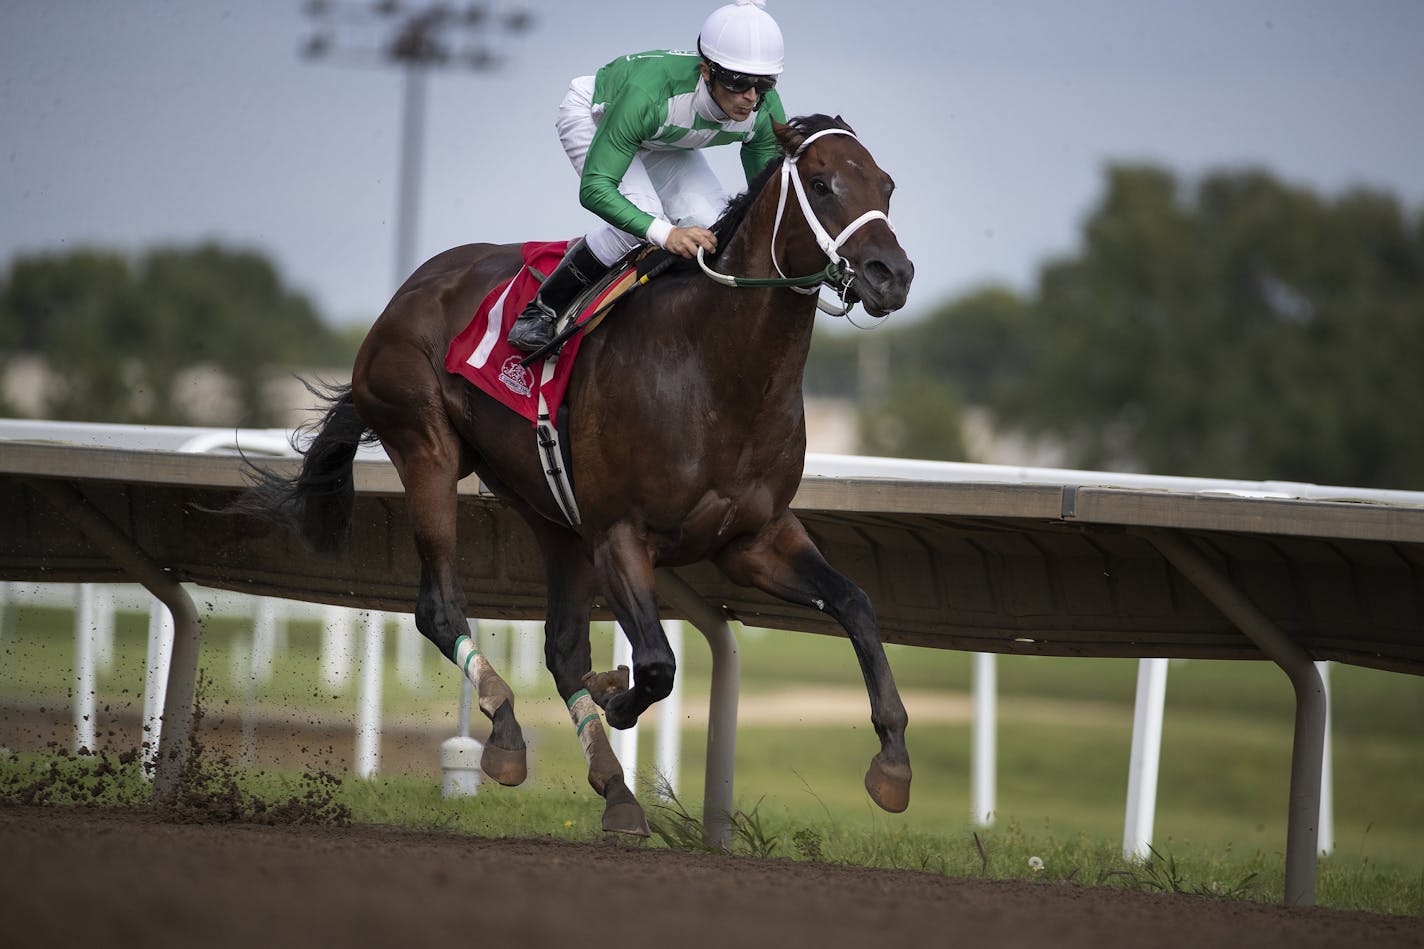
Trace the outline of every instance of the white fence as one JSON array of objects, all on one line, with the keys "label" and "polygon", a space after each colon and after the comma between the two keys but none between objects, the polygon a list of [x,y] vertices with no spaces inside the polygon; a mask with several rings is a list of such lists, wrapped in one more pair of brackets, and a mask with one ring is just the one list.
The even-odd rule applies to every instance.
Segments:
[{"label": "white fence", "polygon": [[[250,764],[255,750],[257,700],[287,644],[288,624],[294,620],[318,620],[322,628],[319,666],[323,685],[339,694],[357,682],[354,773],[369,780],[379,769],[384,638],[392,621],[396,627],[396,670],[402,684],[417,690],[426,679],[428,646],[408,614],[389,614],[203,589],[199,596],[209,616],[251,618],[253,632],[244,649],[240,642],[232,652],[232,679],[245,685],[240,759]],[[115,616],[119,611],[149,614],[149,630],[144,690],[145,763],[151,765],[157,749],[167,671],[173,640],[171,613],[142,588],[132,585],[0,583],[0,616],[7,603],[74,609],[75,649],[73,701],[74,747],[96,748],[96,676],[113,664]],[[1141,659],[1139,666],[1124,823],[1123,852],[1128,857],[1147,858],[1152,840],[1168,667],[1168,659]],[[997,656],[981,653],[974,656],[971,819],[983,827],[993,824],[996,798]],[[482,648],[518,691],[528,689],[542,673],[542,624],[536,621],[498,624],[503,636],[482,637]],[[679,794],[682,704],[680,684],[658,707],[654,767]],[[460,762],[478,761],[478,744],[456,742],[441,750],[447,795],[475,793],[479,773]],[[1321,853],[1333,851],[1333,808],[1330,743],[1327,737],[1322,786],[1319,845]],[[613,746],[632,788],[639,765],[639,726],[612,733]],[[456,739],[470,740],[471,689],[464,683]],[[683,658],[683,623],[670,621],[665,626],[679,668]],[[612,665],[631,665],[631,648],[620,630],[615,635]],[[460,675],[453,667],[441,663],[439,674]],[[1320,672],[1328,688],[1328,663],[1317,663]]]},{"label": "white fence", "polygon": [[[251,619],[252,636],[233,642],[230,676],[242,689],[240,761],[251,764],[256,742],[256,711],[262,687],[268,684],[287,644],[289,623],[297,619],[321,622],[319,667],[322,686],[340,695],[356,683],[355,774],[371,778],[379,769],[385,641],[390,625],[395,624],[395,667],[401,684],[418,691],[430,673],[425,663],[431,647],[415,627],[411,614],[361,610],[205,589],[197,593],[208,617]],[[14,583],[0,583],[0,616],[6,603],[73,609],[75,647],[73,700],[74,748],[96,748],[97,676],[113,669],[115,617],[120,612],[149,615],[144,682],[144,763],[151,768],[161,732],[161,714],[174,636],[171,613],[139,585]],[[481,649],[519,692],[528,689],[543,672],[542,622],[522,621],[485,624],[499,635],[482,637]],[[681,683],[658,708],[655,766],[677,792],[680,766]],[[614,732],[615,747],[631,788],[638,761],[638,728]],[[683,623],[665,623],[676,661],[682,662]],[[616,635],[612,663],[632,664],[625,636]],[[462,696],[460,737],[469,737],[470,696]],[[454,667],[442,662],[438,673],[462,678]]]}]

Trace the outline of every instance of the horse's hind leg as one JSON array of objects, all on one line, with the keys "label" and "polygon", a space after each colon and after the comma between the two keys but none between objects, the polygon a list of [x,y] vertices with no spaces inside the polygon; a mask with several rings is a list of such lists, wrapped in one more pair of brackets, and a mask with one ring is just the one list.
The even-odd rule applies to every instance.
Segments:
[{"label": "horse's hind leg", "polygon": [[514,714],[514,697],[511,689],[480,652],[475,637],[467,633],[457,637],[451,658],[475,686],[478,704],[482,712],[491,721],[491,732],[484,745],[481,761],[482,770],[501,785],[514,786],[521,784],[527,775],[527,754],[521,728]]},{"label": "horse's hind leg", "polygon": [[481,768],[498,783],[511,786],[521,784],[527,775],[526,745],[515,714],[512,691],[480,652],[465,615],[466,601],[456,570],[456,533],[459,447],[455,434],[446,432],[439,438],[421,440],[418,453],[407,449],[399,435],[382,438],[405,487],[421,569],[420,585],[415,614],[417,628],[475,684],[480,709],[491,722],[491,731],[482,755]]},{"label": "horse's hind leg", "polygon": [[865,775],[865,787],[876,804],[885,810],[899,813],[908,807],[911,772],[904,736],[908,719],[883,649],[876,617],[866,593],[826,562],[796,517],[787,512],[753,539],[727,547],[718,557],[717,564],[729,578],[741,584],[756,587],[785,600],[813,607],[835,618],[847,631],[860,665],[869,695],[872,723],[882,745]]},{"label": "horse's hind leg", "polygon": [[588,784],[606,800],[601,829],[647,838],[649,832],[644,813],[624,779],[623,770],[610,745],[598,709],[582,682],[591,669],[589,634],[590,611],[595,592],[592,567],[575,542],[561,532],[535,524],[546,558],[548,604],[545,645],[546,663],[567,706],[588,763]]}]

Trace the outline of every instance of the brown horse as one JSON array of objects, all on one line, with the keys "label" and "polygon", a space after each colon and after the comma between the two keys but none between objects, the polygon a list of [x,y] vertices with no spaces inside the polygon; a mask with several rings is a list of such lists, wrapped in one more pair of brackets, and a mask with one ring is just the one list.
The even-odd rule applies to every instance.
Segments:
[{"label": "brown horse", "polygon": [[[447,347],[491,290],[522,264],[517,245],[472,244],[448,250],[422,265],[403,285],[371,329],[356,359],[351,386],[336,389],[295,479],[263,475],[241,505],[245,510],[293,525],[316,549],[335,549],[347,534],[352,510],[352,459],[360,441],[378,436],[405,486],[422,571],[415,613],[417,628],[476,683],[480,708],[492,723],[482,767],[501,784],[519,784],[525,776],[524,744],[510,691],[471,641],[456,565],[457,482],[472,472],[526,520],[544,551],[547,579],[546,660],[586,750],[590,784],[605,798],[604,829],[646,835],[646,824],[598,720],[600,706],[613,728],[626,728],[672,688],[675,661],[658,619],[654,569],[710,560],[733,581],[830,614],[846,629],[861,667],[880,744],[864,780],[876,804],[896,813],[907,807],[911,774],[904,738],[907,718],[886,659],[873,610],[863,590],[829,566],[788,506],[801,480],[806,441],[801,383],[817,305],[816,294],[790,288],[778,275],[826,272],[843,294],[878,316],[902,307],[914,270],[885,216],[894,183],[840,118],[809,116],[775,128],[785,154],[733,201],[717,225],[717,271],[740,276],[740,287],[715,282],[690,262],[681,262],[622,302],[598,331],[584,338],[567,394],[573,482],[581,525],[572,528],[553,499],[529,423],[444,367]],[[588,630],[593,602],[601,595],[633,645],[633,675],[592,674]]]}]

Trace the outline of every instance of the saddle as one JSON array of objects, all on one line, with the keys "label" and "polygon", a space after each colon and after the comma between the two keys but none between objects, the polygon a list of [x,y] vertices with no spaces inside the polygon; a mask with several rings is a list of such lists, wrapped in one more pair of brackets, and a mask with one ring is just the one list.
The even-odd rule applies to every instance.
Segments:
[{"label": "saddle", "polygon": [[533,424],[551,492],[569,524],[578,528],[580,521],[568,475],[567,408],[563,402],[578,349],[584,337],[602,323],[618,301],[647,282],[677,258],[655,247],[640,247],[611,268],[608,274],[581,294],[560,321],[552,344],[528,356],[508,345],[506,338],[516,317],[533,298],[546,274],[562,259],[569,241],[525,243],[520,250],[524,264],[510,279],[495,286],[481,302],[469,324],[451,340],[445,359],[445,369],[462,377]]},{"label": "saddle", "polygon": [[[646,283],[677,259],[674,255],[651,244],[644,244],[634,249],[613,265],[604,276],[579,293],[557,322],[553,339],[548,345],[524,357],[521,363],[527,367],[553,353],[557,353],[576,332],[585,335],[594,331],[621,298],[627,293]],[[530,265],[530,269],[541,285],[548,276]]]}]

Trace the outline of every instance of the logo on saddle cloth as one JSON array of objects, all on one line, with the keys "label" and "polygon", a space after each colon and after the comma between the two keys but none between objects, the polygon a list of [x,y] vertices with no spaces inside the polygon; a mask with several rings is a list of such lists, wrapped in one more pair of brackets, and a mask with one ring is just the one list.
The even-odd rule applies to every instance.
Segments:
[{"label": "logo on saddle cloth", "polygon": [[499,373],[499,381],[511,391],[521,396],[529,397],[533,388],[534,376],[530,369],[521,365],[521,355],[511,355],[504,360]]}]

